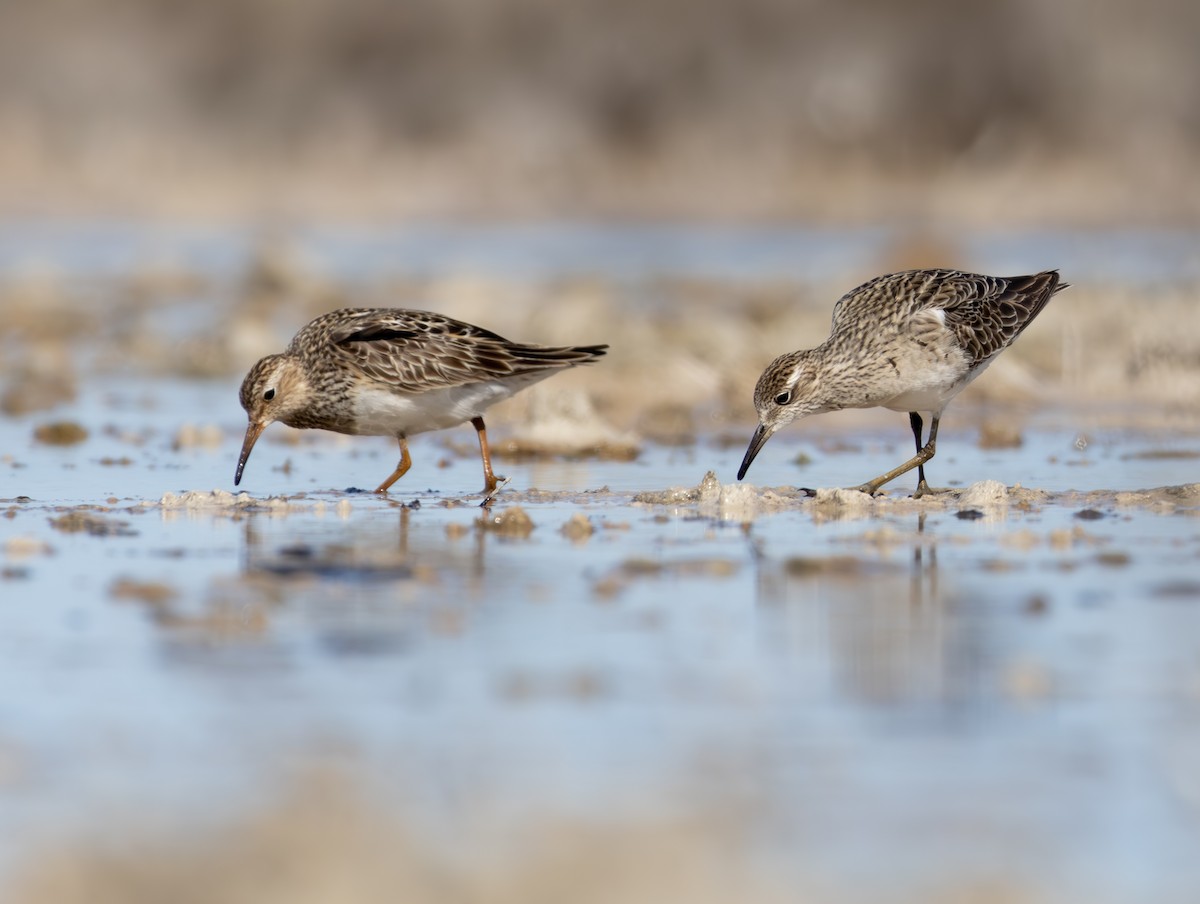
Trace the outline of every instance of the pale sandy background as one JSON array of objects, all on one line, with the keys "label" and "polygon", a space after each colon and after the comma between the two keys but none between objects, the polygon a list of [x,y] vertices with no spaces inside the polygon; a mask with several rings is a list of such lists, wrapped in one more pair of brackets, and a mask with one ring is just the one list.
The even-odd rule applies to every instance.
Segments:
[{"label": "pale sandy background", "polygon": [[6,3],[0,13],[0,209],[17,212],[166,214],[196,216],[378,216],[803,218],[839,222],[897,218],[935,223],[1195,223],[1200,207],[1200,63],[1195,52],[1200,14],[1189,0],[1064,0],[1052,3],[854,0],[654,0],[634,2],[527,0],[213,0],[204,4],[150,0],[60,0],[54,3]]}]

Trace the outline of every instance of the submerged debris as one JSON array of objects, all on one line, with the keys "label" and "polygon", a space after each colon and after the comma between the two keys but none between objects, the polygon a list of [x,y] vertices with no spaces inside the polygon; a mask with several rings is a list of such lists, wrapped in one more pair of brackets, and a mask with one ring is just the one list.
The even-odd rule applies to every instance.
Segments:
[{"label": "submerged debris", "polygon": [[1151,449],[1142,451],[1120,455],[1120,461],[1155,461],[1188,460],[1200,459],[1200,450],[1192,449]]},{"label": "submerged debris", "polygon": [[24,559],[39,556],[48,556],[54,553],[53,548],[47,543],[39,538],[27,536],[15,536],[7,539],[4,544],[4,553],[7,558],[14,559]]},{"label": "submerged debris", "polygon": [[281,547],[274,552],[254,552],[247,563],[247,573],[287,578],[314,578],[348,581],[357,583],[406,580],[412,579],[417,573],[405,555],[396,550],[363,548],[352,544],[332,543],[317,546],[300,543]]},{"label": "submerged debris", "polygon": [[178,589],[161,582],[148,581],[140,581],[128,578],[118,578],[110,588],[109,593],[114,599],[141,602],[153,606],[163,606],[175,600],[178,596]]},{"label": "submerged debris", "polygon": [[495,533],[500,536],[510,538],[527,538],[532,532],[535,526],[532,520],[522,507],[514,506],[495,514],[489,513],[475,522],[479,529]]},{"label": "submerged debris", "polygon": [[137,536],[138,532],[129,527],[129,522],[105,517],[86,510],[75,510],[56,518],[49,518],[49,524],[56,530],[66,533],[86,533],[92,536],[104,537],[113,536]]},{"label": "submerged debris", "polygon": [[1200,581],[1183,579],[1170,581],[1159,584],[1153,588],[1152,593],[1156,598],[1172,600],[1200,600]]},{"label": "submerged debris", "polygon": [[804,578],[822,575],[830,575],[842,577],[857,577],[871,570],[869,563],[858,557],[846,555],[832,555],[819,557],[797,556],[786,559],[783,565],[784,572],[790,577]]},{"label": "submerged debris", "polygon": [[702,558],[671,561],[660,561],[641,558],[632,558],[625,561],[594,584],[593,590],[598,596],[609,597],[621,592],[632,582],[638,580],[665,578],[721,579],[732,577],[740,571],[742,562],[723,558]]}]

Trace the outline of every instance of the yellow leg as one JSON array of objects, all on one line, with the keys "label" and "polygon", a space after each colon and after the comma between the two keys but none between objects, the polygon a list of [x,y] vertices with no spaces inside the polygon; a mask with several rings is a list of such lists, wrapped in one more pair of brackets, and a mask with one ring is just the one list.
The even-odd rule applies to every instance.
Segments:
[{"label": "yellow leg", "polygon": [[401,454],[401,458],[395,470],[374,492],[382,494],[386,494],[389,488],[407,472],[411,468],[412,463],[407,444],[406,438],[402,436],[398,438]]},{"label": "yellow leg", "polygon": [[[923,465],[934,457],[936,449],[936,438],[940,418],[934,417],[931,422],[930,434],[927,443],[919,449],[916,455],[905,463],[870,481],[859,486],[857,490],[873,495],[880,487],[915,467],[919,468],[920,480],[915,496],[919,497],[928,493],[935,492],[925,483]],[[920,416],[910,416],[915,435],[919,437],[920,423]]]},{"label": "yellow leg", "polygon": [[492,470],[489,448],[486,433],[486,428],[482,417],[477,416],[470,421],[477,432],[485,479],[484,494],[489,495],[495,492],[499,483]]}]

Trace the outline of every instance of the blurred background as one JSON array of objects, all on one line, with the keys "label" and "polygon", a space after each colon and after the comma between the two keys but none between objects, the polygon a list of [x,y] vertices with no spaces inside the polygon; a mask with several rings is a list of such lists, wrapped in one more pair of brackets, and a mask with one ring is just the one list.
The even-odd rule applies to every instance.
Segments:
[{"label": "blurred background", "polygon": [[984,0],[966,5],[945,0],[616,0],[208,0],[58,0],[10,3],[0,7],[0,205],[7,212],[100,212],[203,215],[801,218],[857,222],[885,217],[987,222],[1194,222],[1200,210],[1200,54],[1200,8],[1188,0]]}]

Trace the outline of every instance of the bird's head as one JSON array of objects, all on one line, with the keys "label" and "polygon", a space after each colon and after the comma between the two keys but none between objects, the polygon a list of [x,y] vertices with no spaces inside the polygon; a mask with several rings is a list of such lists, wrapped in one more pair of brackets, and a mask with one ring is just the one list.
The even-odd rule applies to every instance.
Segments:
[{"label": "bird's head", "polygon": [[287,355],[268,355],[255,364],[245,378],[240,389],[240,400],[249,420],[235,476],[235,486],[239,484],[247,461],[257,439],[269,424],[276,421],[287,422],[308,404],[309,387],[303,371],[296,359]]},{"label": "bird's head", "polygon": [[737,475],[739,480],[743,479],[751,463],[770,437],[779,429],[796,419],[829,410],[818,395],[819,383],[816,370],[810,361],[808,352],[793,352],[779,357],[764,370],[755,387],[754,402],[759,421]]}]

